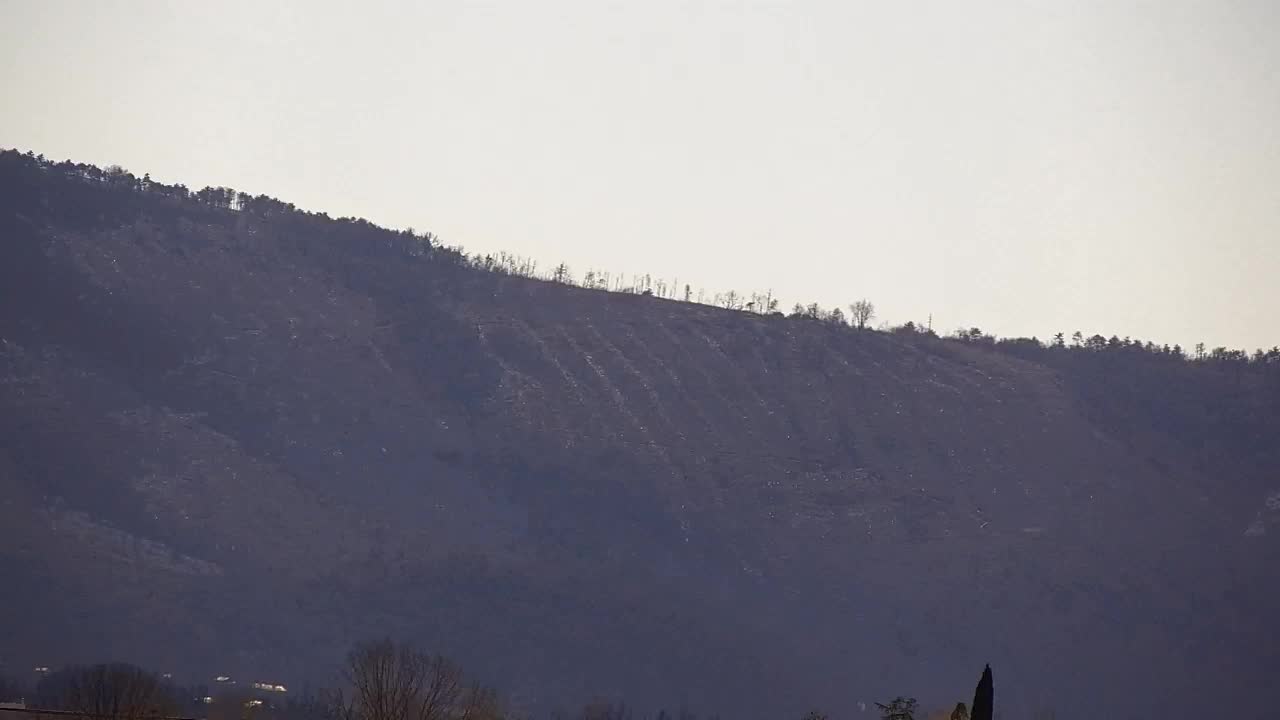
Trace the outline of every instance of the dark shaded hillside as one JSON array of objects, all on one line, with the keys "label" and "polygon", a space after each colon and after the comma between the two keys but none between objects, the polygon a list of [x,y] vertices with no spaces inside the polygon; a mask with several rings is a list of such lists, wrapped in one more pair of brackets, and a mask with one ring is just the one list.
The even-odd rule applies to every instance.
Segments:
[{"label": "dark shaded hillside", "polygon": [[[1000,666],[1009,710],[1055,707],[1063,715],[1191,717],[1233,697],[1249,717],[1279,705],[1275,567],[1280,514],[1275,377],[1179,366],[1166,376],[1035,351],[1022,357],[977,343],[869,332],[475,271],[429,238],[298,211],[265,198],[226,203],[112,173],[0,154],[0,568],[6,576],[3,661],[126,658],[187,673],[319,678],[354,638],[391,633],[441,648],[536,707],[608,694],[751,717],[796,715],[814,705],[856,717],[856,704],[913,692],[930,704],[956,700],[985,661]],[[1206,419],[1206,401],[1224,415]]]}]

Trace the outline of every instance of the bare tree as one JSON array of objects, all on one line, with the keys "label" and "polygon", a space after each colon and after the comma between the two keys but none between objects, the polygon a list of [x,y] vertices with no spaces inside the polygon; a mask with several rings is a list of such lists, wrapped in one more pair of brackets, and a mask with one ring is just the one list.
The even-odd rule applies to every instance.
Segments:
[{"label": "bare tree", "polygon": [[875,308],[873,304],[865,299],[861,299],[849,305],[852,323],[859,330],[865,329],[870,321],[875,317]]},{"label": "bare tree", "polygon": [[493,689],[474,683],[468,687],[464,694],[456,716],[458,720],[501,720],[503,714],[497,693]]},{"label": "bare tree", "polygon": [[62,671],[58,703],[62,709],[96,720],[144,720],[176,714],[177,705],[168,687],[155,675],[135,666],[121,663],[75,666]]},{"label": "bare tree", "polygon": [[877,708],[881,711],[883,720],[914,720],[915,714],[918,708],[918,702],[913,698],[908,698],[900,696],[887,704],[876,703]]},{"label": "bare tree", "polygon": [[568,265],[562,262],[553,269],[552,275],[551,279],[555,282],[569,284],[573,282],[572,274]]},{"label": "bare tree", "polygon": [[389,639],[359,645],[349,654],[346,677],[352,689],[352,696],[345,703],[340,695],[336,697],[337,716],[346,720],[496,720],[501,714],[496,694],[491,690],[479,685],[466,685],[460,668],[444,657],[428,655],[405,644],[394,644]]}]

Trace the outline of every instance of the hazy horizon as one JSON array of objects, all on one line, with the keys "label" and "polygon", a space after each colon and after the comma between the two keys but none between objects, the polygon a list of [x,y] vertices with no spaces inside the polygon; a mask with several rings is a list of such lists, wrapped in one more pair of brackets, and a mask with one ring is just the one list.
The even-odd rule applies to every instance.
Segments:
[{"label": "hazy horizon", "polygon": [[1280,8],[1268,3],[1086,4],[1035,9],[1010,4],[934,5],[923,11],[822,2],[791,5],[649,3],[628,7],[574,2],[548,7],[448,4],[399,9],[380,3],[168,7],[157,3],[2,3],[0,76],[11,112],[0,114],[0,145],[151,174],[159,180],[271,194],[309,209],[431,231],[474,252],[506,250],[583,270],[653,274],[712,291],[771,289],[785,301],[840,306],[866,296],[889,322],[932,319],[938,331],[973,325],[1001,335],[1116,334],[1190,346],[1271,347],[1280,341],[1269,311],[1280,306],[1280,77],[1280,48],[1270,41]]}]

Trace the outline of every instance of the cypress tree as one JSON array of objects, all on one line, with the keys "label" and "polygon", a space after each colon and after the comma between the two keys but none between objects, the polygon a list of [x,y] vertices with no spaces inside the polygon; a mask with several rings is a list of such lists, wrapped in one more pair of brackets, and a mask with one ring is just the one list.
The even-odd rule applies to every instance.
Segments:
[{"label": "cypress tree", "polygon": [[976,688],[970,716],[971,720],[993,720],[993,708],[994,692],[991,668],[987,665]]}]

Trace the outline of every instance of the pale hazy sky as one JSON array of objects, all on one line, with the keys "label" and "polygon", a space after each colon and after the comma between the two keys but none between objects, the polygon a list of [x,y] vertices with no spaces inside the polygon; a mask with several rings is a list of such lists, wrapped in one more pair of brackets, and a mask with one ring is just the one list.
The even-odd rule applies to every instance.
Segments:
[{"label": "pale hazy sky", "polygon": [[159,180],[267,193],[310,209],[432,231],[473,251],[504,249],[582,269],[653,273],[713,290],[773,288],[785,300],[842,305],[865,295],[893,323],[932,316],[938,330],[974,325],[1004,335],[1080,330],[1172,342],[1255,347],[1280,343],[1280,2],[794,2],[342,2],[0,2],[0,145],[150,173]]}]

